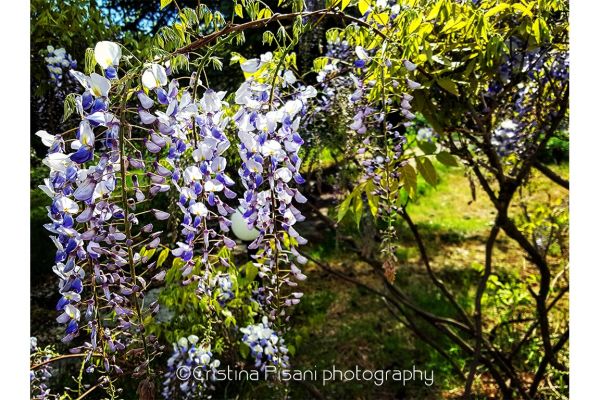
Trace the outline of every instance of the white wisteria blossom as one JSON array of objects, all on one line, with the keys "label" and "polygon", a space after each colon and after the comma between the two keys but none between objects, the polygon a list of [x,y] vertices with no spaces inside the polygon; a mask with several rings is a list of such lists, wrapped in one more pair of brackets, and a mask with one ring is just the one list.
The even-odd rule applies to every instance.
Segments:
[{"label": "white wisteria blossom", "polygon": [[97,43],[94,50],[94,54],[96,62],[100,65],[102,69],[106,69],[110,67],[114,67],[118,66],[122,53],[119,45],[113,42],[107,41],[102,41]]},{"label": "white wisteria blossom", "polygon": [[166,71],[164,67],[158,64],[151,64],[149,68],[143,73],[142,78],[142,83],[145,88],[149,90],[152,90],[159,87],[165,86],[168,83]]},{"label": "white wisteria blossom", "polygon": [[42,142],[45,146],[50,147],[55,143],[56,139],[55,135],[53,135],[44,130],[40,130],[36,132],[36,136],[40,138]]}]

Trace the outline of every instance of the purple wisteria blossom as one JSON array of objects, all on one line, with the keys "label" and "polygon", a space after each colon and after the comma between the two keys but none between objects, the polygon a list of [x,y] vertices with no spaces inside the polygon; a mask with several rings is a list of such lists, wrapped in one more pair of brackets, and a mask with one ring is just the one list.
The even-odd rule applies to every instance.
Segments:
[{"label": "purple wisteria blossom", "polygon": [[[51,393],[49,382],[53,375],[53,367],[48,363],[30,371],[30,389],[31,399],[36,400],[55,398],[57,396]],[[33,365],[43,363],[53,358],[56,354],[51,347],[41,348],[38,345],[38,341],[36,337],[30,337],[30,356]]]},{"label": "purple wisteria blossom", "polygon": [[181,226],[182,239],[172,253],[176,257],[182,259],[184,263],[181,269],[182,275],[189,284],[194,264],[194,249],[199,248],[202,254],[202,262],[206,266],[212,250],[222,245],[232,248],[236,243],[224,234],[229,231],[231,223],[228,217],[234,210],[223,200],[221,196],[231,199],[237,196],[230,188],[234,183],[225,171],[227,164],[224,154],[231,144],[223,132],[229,120],[224,116],[223,99],[225,93],[207,89],[200,100],[196,103],[192,98],[192,94],[187,90],[180,93],[178,80],[168,81],[166,71],[161,65],[153,64],[144,74],[142,80],[145,87],[155,93],[156,101],[143,92],[137,93],[140,104],[139,115],[142,124],[150,127],[148,140],[144,143],[151,153],[159,153],[168,146],[166,157],[169,166],[156,165],[155,191],[160,193],[167,177],[179,193],[178,205],[183,214]]},{"label": "purple wisteria blossom", "polygon": [[[143,274],[156,272],[156,263],[146,265],[143,273],[137,274],[136,269],[147,263],[146,252],[156,248],[160,243],[160,232],[153,232],[151,223],[140,228],[139,216],[146,212],[135,213],[141,196],[129,197],[130,191],[140,189],[137,177],[128,170],[136,166],[126,158],[124,141],[126,125],[111,110],[112,83],[107,77],[96,73],[88,76],[72,69],[71,73],[84,89],[83,94],[75,96],[76,111],[81,120],[73,138],[68,136],[71,130],[57,136],[41,130],[37,134],[48,149],[48,156],[42,161],[51,171],[41,188],[52,200],[48,210],[49,222],[46,226],[57,249],[53,269],[59,278],[59,292],[61,296],[56,306],[58,313],[57,322],[66,326],[63,342],[68,343],[84,331],[90,334],[82,345],[71,350],[87,352],[86,363],[92,354],[106,348],[112,353],[124,350],[133,343],[132,337],[143,331],[142,321],[145,315],[158,312],[158,304],[151,304],[142,310],[139,297],[148,284]],[[87,371],[122,372],[113,355],[104,357],[100,366],[88,365]],[[99,63],[107,70],[118,65],[118,57],[113,57],[109,67],[108,58]],[[148,347],[157,345],[156,340],[144,341],[144,351],[149,352]],[[131,189],[125,185],[129,177],[134,185]],[[113,44],[108,46],[114,50],[119,45]]]},{"label": "purple wisteria blossom", "polygon": [[[307,200],[293,184],[300,185],[305,182],[300,172],[301,160],[298,153],[304,142],[298,132],[301,118],[305,113],[308,100],[316,95],[313,87],[300,87],[295,94],[285,101],[281,100],[279,90],[274,90],[274,97],[270,98],[271,86],[257,81],[251,76],[236,92],[235,101],[241,107],[233,118],[236,124],[240,141],[239,148],[242,163],[239,173],[245,189],[244,196],[240,199],[241,211],[249,229],[258,229],[258,237],[249,245],[249,249],[256,249],[255,264],[259,271],[259,276],[266,282],[265,290],[272,295],[273,300],[263,304],[272,319],[284,314],[280,307],[298,303],[298,298],[284,299],[280,292],[283,285],[295,286],[294,278],[299,277],[297,264],[304,264],[307,260],[297,252],[297,246],[305,244],[306,240],[295,230],[294,225],[305,219],[293,203],[302,203]],[[292,87],[296,81],[289,70],[282,74],[282,80],[288,87]]]}]

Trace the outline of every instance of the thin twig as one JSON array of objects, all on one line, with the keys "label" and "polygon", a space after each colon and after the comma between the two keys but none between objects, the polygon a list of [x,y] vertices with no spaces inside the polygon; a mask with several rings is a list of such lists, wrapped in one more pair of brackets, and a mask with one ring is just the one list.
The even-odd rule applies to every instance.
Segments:
[{"label": "thin twig", "polygon": [[[67,354],[58,356],[44,361],[34,365],[29,368],[33,370],[48,364],[64,359],[77,358],[86,357],[89,355],[86,353],[80,353],[76,354]],[[92,353],[91,357],[103,357],[103,355],[98,353]]]}]

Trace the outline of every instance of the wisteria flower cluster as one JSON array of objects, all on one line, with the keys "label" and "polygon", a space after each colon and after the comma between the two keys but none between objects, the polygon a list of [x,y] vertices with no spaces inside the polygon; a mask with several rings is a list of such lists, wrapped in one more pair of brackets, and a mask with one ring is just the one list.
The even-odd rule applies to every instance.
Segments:
[{"label": "wisteria flower cluster", "polygon": [[73,82],[72,76],[68,73],[69,70],[77,68],[77,63],[64,48],[55,48],[49,44],[47,47],[47,54],[44,59],[46,61],[50,79],[57,88],[62,88],[64,81],[68,81],[69,84]]},{"label": "wisteria flower cluster", "polygon": [[491,142],[499,156],[503,157],[515,152],[519,144],[520,136],[519,138],[520,131],[519,127],[513,120],[507,119],[502,122],[493,132]]},{"label": "wisteria flower cluster", "polygon": [[[206,391],[212,388],[211,381],[217,368],[220,366],[220,361],[213,357],[210,345],[199,343],[199,338],[195,335],[191,335],[187,337],[183,337],[173,344],[173,352],[167,362],[167,371],[164,376],[164,380],[162,386],[162,394],[165,399],[195,399],[202,398]],[[185,375],[180,371],[185,371]]]},{"label": "wisteria flower cluster", "polygon": [[347,41],[338,38],[334,41],[328,42],[325,57],[326,63],[317,73],[315,86],[318,90],[317,95],[313,101],[313,105],[307,109],[307,113],[302,119],[301,129],[306,133],[303,138],[307,148],[326,145],[335,139],[335,135],[339,130],[339,118],[347,118],[347,111],[348,107],[347,94],[352,92],[353,81],[347,73],[352,67],[347,60],[351,59],[353,51]]},{"label": "wisteria flower cluster", "polygon": [[[357,61],[355,65],[359,70],[359,76],[353,76],[356,88],[349,99],[355,106],[355,114],[349,128],[355,132],[361,143],[357,152],[363,169],[363,179],[373,183],[372,195],[380,198],[378,209],[378,217],[387,222],[388,228],[382,232],[382,251],[385,273],[390,281],[394,281],[397,266],[395,240],[396,230],[392,228],[393,220],[396,216],[398,192],[393,192],[391,181],[398,181],[402,178],[400,167],[403,161],[404,147],[407,141],[400,124],[394,125],[388,117],[392,110],[392,104],[399,104],[399,109],[395,111],[404,119],[403,125],[409,127],[415,116],[411,111],[412,91],[421,88],[420,84],[407,77],[404,83],[404,92],[399,95],[394,92],[387,92],[387,83],[384,79],[364,80],[365,72],[375,55],[370,55],[364,48],[357,46],[356,51]],[[401,64],[407,74],[416,69],[416,65],[405,59]],[[377,55],[388,68],[394,67],[392,61],[383,54]],[[391,82],[393,88],[399,88],[400,82]],[[373,104],[378,101],[381,107],[377,110]]]},{"label": "wisteria flower cluster", "polygon": [[[138,115],[140,122],[145,128],[147,136],[144,141],[147,151],[158,156],[165,155],[163,163],[153,162],[154,172],[147,174],[151,182],[151,195],[174,188],[177,194],[175,200],[182,217],[180,221],[180,234],[177,247],[170,252],[175,258],[184,286],[196,282],[195,292],[198,298],[210,305],[213,297],[223,308],[235,297],[232,280],[229,274],[223,273],[221,269],[231,267],[227,257],[222,255],[222,250],[232,250],[237,243],[228,236],[232,224],[229,218],[235,210],[226,203],[238,197],[230,188],[235,184],[226,171],[227,164],[226,153],[231,144],[224,131],[230,120],[226,116],[225,92],[217,92],[207,88],[199,100],[195,101],[198,81],[191,80],[189,87],[180,88],[180,80],[170,79],[171,70],[158,64],[150,64],[141,76],[144,89],[136,94],[139,102]],[[213,306],[208,306],[205,320],[207,332],[212,332],[212,324],[221,321],[223,314]]]},{"label": "wisteria flower cluster", "polygon": [[[155,94],[155,101],[143,92],[137,93],[140,104],[139,115],[142,124],[149,127],[145,144],[149,152],[157,154],[168,146],[167,160],[168,168],[156,163],[156,174],[153,178],[153,191],[159,192],[168,190],[167,177],[179,193],[178,204],[183,214],[182,231],[183,241],[178,243],[178,248],[173,251],[173,255],[183,260],[182,275],[189,281],[195,262],[192,258],[194,249],[198,245],[203,255],[202,259],[207,274],[211,272],[208,267],[211,251],[222,245],[232,249],[236,243],[224,234],[229,231],[231,223],[227,217],[234,211],[221,197],[235,198],[236,194],[229,188],[235,183],[225,172],[227,161],[223,155],[231,144],[223,131],[230,120],[224,115],[223,98],[226,92],[216,92],[208,88],[198,103],[194,102],[189,90],[179,91],[179,80],[168,81],[168,70],[157,64],[152,64],[143,74],[142,81],[145,88]],[[213,223],[217,223],[218,231]]]},{"label": "wisteria flower cluster", "polygon": [[[60,277],[59,290],[61,297],[55,308],[60,312],[57,321],[66,326],[63,342],[69,343],[85,329],[89,334],[88,340],[73,350],[87,352],[86,362],[95,353],[102,353],[104,372],[114,371],[121,373],[114,352],[125,350],[128,346],[142,344],[147,357],[157,342],[143,336],[143,318],[158,311],[158,304],[151,304],[142,311],[140,296],[148,284],[143,275],[155,271],[155,264],[147,265],[139,276],[136,270],[148,262],[143,252],[156,248],[160,243],[160,232],[153,232],[152,223],[140,227],[138,216],[146,212],[135,213],[139,199],[129,198],[127,182],[130,178],[136,186],[135,174],[129,172],[134,165],[126,161],[125,150],[125,127],[120,118],[111,111],[111,93],[116,82],[116,75],[109,72],[118,64],[120,52],[116,52],[112,60],[97,60],[104,69],[105,76],[95,73],[88,75],[72,70],[72,74],[84,89],[83,94],[75,96],[76,110],[81,120],[72,139],[66,139],[66,134],[52,135],[44,131],[37,134],[48,148],[48,155],[43,161],[50,169],[50,174],[41,188],[53,201],[47,212],[51,222],[46,225],[57,248],[53,270]],[[168,214],[151,209],[157,219],[165,219]],[[101,42],[110,48],[115,49],[118,44]],[[96,367],[89,365],[88,372],[94,371]],[[104,353],[105,348],[110,351],[111,355]]]},{"label": "wisteria flower cluster", "polygon": [[[491,82],[484,95],[489,103],[496,103],[496,97],[505,96],[514,104],[510,114],[499,116],[501,122],[495,128],[492,132],[491,143],[498,155],[502,158],[527,151],[527,143],[524,139],[529,133],[528,129],[545,129],[538,122],[535,100],[543,92],[547,92],[548,96],[555,96],[549,84],[550,80],[557,81],[569,81],[569,53],[555,53],[537,48],[529,50],[519,38],[511,37],[506,44],[508,51],[504,62],[499,68],[499,79]],[[526,83],[520,83],[513,88],[512,81],[515,77],[525,73],[530,80]],[[493,110],[489,107],[483,111],[489,112]]]},{"label": "wisteria flower cluster", "polygon": [[[184,277],[191,273],[194,263],[191,258],[191,252],[196,245],[200,248],[205,274],[205,280],[209,281],[213,261],[210,259],[213,251],[223,246],[232,250],[236,243],[226,235],[232,225],[229,216],[235,211],[221,198],[233,199],[237,195],[229,188],[235,184],[225,171],[227,164],[224,154],[231,144],[223,131],[229,120],[223,115],[222,102],[225,92],[218,93],[208,89],[199,103],[200,113],[195,118],[195,127],[197,134],[192,152],[192,162],[182,170],[183,180],[181,187],[177,181],[173,181],[180,193],[179,204],[184,216],[182,224],[182,233],[185,239],[173,253],[185,262],[182,273]],[[216,263],[227,266],[226,260],[218,260]]]},{"label": "wisteria flower cluster", "polygon": [[311,117],[316,118],[323,117],[331,108],[337,98],[337,93],[340,92],[340,88],[344,87],[351,88],[353,85],[353,80],[343,72],[350,68],[346,61],[353,59],[353,49],[346,40],[342,40],[338,38],[335,41],[327,43],[327,51],[325,55],[327,63],[317,74],[316,80],[319,84],[320,93],[317,99],[317,104]]},{"label": "wisteria flower cluster", "polygon": [[416,135],[416,139],[423,142],[432,142],[435,137],[437,137],[436,133],[434,132],[432,128],[428,127],[421,127],[423,128],[419,128]]},{"label": "wisteria flower cluster", "polygon": [[234,283],[230,274],[221,272],[215,272],[208,280],[202,279],[198,282],[198,286],[196,291],[199,296],[205,296],[209,298],[215,298],[218,303],[221,307],[226,307],[227,304],[236,297],[235,292]]},{"label": "wisteria flower cluster", "polygon": [[[303,293],[287,290],[306,278],[299,268],[308,261],[296,249],[307,242],[295,229],[296,223],[305,219],[295,205],[307,201],[296,186],[302,184],[300,149],[304,142],[298,131],[310,99],[316,97],[316,89],[299,83],[292,70],[276,71],[277,81],[270,81],[275,58],[271,53],[243,63],[242,68],[249,76],[233,96],[235,106],[225,101],[225,93],[206,88],[194,74],[186,88],[181,79],[173,78],[171,68],[159,61],[143,65],[134,72],[119,72],[121,45],[100,41],[93,50],[99,71],[88,74],[73,70],[69,72],[83,90],[74,96],[78,127],[59,134],[36,133],[49,150],[43,162],[51,171],[41,188],[50,198],[48,230],[57,249],[53,269],[59,278],[60,298],[56,306],[57,322],[65,326],[63,343],[77,343],[71,352],[83,352],[85,371],[107,377],[123,373],[117,353],[135,355],[134,377],[152,377],[149,361],[163,350],[155,336],[146,333],[145,322],[159,312],[158,302],[143,302],[149,287],[166,279],[164,251],[169,251],[185,285],[196,282],[195,293],[206,306],[205,344],[199,346],[197,337],[191,336],[175,345],[163,387],[166,399],[176,392],[195,399],[209,386],[207,382],[178,382],[172,374],[178,365],[218,368],[208,344],[214,337],[213,323],[233,318],[228,306],[236,299],[237,279],[228,254],[237,244],[229,235],[233,217],[242,222],[244,236],[253,238],[248,248],[254,252],[254,264],[259,271],[251,306],[245,322],[258,318],[263,322],[234,331],[243,334],[258,368],[268,364],[287,365],[287,349],[283,344],[281,318],[286,315],[285,308],[298,303]],[[154,197],[171,195],[181,216],[176,248],[171,250],[162,244],[165,235],[154,227],[173,217],[170,213],[154,208]],[[232,188],[236,182],[228,175],[226,154],[231,145],[225,133],[230,123],[237,131],[242,164],[238,172],[245,191],[239,201],[239,211],[228,205],[239,199]],[[151,261],[159,249],[159,261]],[[89,360],[100,358],[99,364]]]},{"label": "wisteria flower cluster", "polygon": [[[351,75],[356,90],[348,97],[356,109],[349,128],[355,132],[362,143],[357,153],[362,157],[361,164],[364,168],[365,178],[370,179],[383,190],[381,180],[388,174],[397,179],[397,171],[389,167],[398,161],[403,154],[406,138],[399,128],[399,124],[393,125],[388,118],[392,104],[399,103],[399,110],[394,110],[403,117],[405,121],[403,125],[408,127],[415,116],[411,111],[413,97],[409,92],[421,88],[420,84],[407,77],[404,83],[404,92],[399,95],[386,88],[389,83],[378,78],[373,79],[367,70],[374,56],[383,57],[381,61],[389,68],[393,67],[392,61],[383,54],[372,55],[360,46],[356,46],[355,55],[358,75]],[[407,74],[415,70],[417,66],[408,60],[403,60],[402,65]],[[401,86],[401,82],[394,81],[390,84],[395,89]],[[377,102],[381,105],[377,110],[373,104]],[[384,194],[379,191],[375,194]],[[366,76],[371,77],[365,81]]]},{"label": "wisteria flower cluster", "polygon": [[[316,95],[313,87],[302,87],[294,98],[284,102],[279,99],[278,92],[272,89],[270,85],[259,82],[252,76],[235,93],[235,101],[241,107],[233,118],[236,124],[240,141],[239,148],[242,164],[239,173],[245,189],[244,197],[240,201],[242,214],[249,228],[256,228],[260,235],[249,245],[249,249],[259,249],[256,257],[259,276],[271,279],[267,284],[275,296],[275,304],[271,305],[271,317],[275,318],[278,313],[280,288],[282,284],[295,285],[291,277],[299,278],[298,269],[293,260],[301,265],[307,260],[298,253],[295,246],[305,244],[306,240],[294,228],[295,222],[305,220],[301,213],[293,204],[293,200],[302,203],[306,201],[298,189],[291,186],[292,182],[303,184],[304,180],[300,173],[301,160],[298,154],[303,141],[298,132],[302,113],[308,99]],[[289,70],[283,74],[283,83],[292,86],[296,80]],[[280,269],[287,265],[291,267],[290,273],[281,279]],[[289,238],[289,247],[284,244],[285,236]]]},{"label": "wisteria flower cluster", "polygon": [[[297,287],[296,281],[306,279],[298,266],[306,263],[307,259],[298,252],[297,247],[306,243],[306,239],[299,234],[293,226],[299,221],[303,221],[304,217],[293,202],[303,203],[307,200],[293,184],[301,185],[305,182],[301,172],[301,160],[298,153],[304,142],[298,131],[309,100],[317,95],[314,87],[298,84],[295,76],[289,69],[278,75],[282,88],[287,88],[293,92],[287,96],[265,79],[272,56],[267,54],[258,59],[245,61],[241,66],[250,76],[235,93],[235,101],[239,108],[233,119],[236,125],[240,142],[238,149],[242,162],[239,172],[245,191],[240,201],[240,213],[249,229],[257,229],[258,235],[247,248],[257,251],[253,258],[263,285],[255,290],[255,299],[264,311],[263,325],[272,324],[278,325],[278,320],[287,314],[283,308],[297,304],[302,296],[300,292],[283,293],[284,286]],[[269,357],[262,359],[262,352],[252,351],[257,366],[278,360]]]},{"label": "wisteria flower cluster", "polygon": [[41,348],[38,345],[38,341],[36,337],[30,337],[30,346],[31,360],[32,364],[40,366],[30,371],[30,376],[31,398],[37,400],[53,398],[56,397],[51,394],[51,390],[49,386],[49,381],[52,377],[53,371],[51,364],[42,364],[52,359],[56,354],[51,347]]},{"label": "wisteria flower cluster", "polygon": [[[395,249],[392,243],[395,230],[391,228],[396,215],[398,191],[393,190],[391,182],[402,181],[402,167],[406,160],[404,153],[406,143],[405,128],[411,125],[416,116],[412,111],[413,91],[420,89],[422,85],[410,78],[418,66],[409,60],[401,58],[393,47],[373,41],[371,45],[361,44],[351,45],[355,40],[349,35],[345,41],[339,36],[331,43],[343,49],[346,63],[351,63],[351,71],[350,75],[352,91],[347,98],[353,113],[348,127],[355,135],[353,145],[357,145],[356,160],[362,168],[361,182],[368,183],[369,196],[378,198],[377,209],[377,217],[387,223],[389,229],[383,230],[381,247],[387,274],[392,281],[394,276]],[[402,7],[387,1],[379,1],[365,11],[361,19],[366,22],[372,13],[384,13],[390,17],[385,21],[381,20],[377,27],[384,30],[388,27],[393,30]],[[323,81],[340,62],[333,57],[320,73],[319,78]],[[388,71],[394,71],[393,76],[405,76],[403,81],[387,79]]]},{"label": "wisteria flower cluster", "polygon": [[242,341],[249,347],[251,354],[255,359],[255,366],[259,368],[264,369],[267,365],[271,365],[282,368],[287,368],[289,358],[287,354],[288,350],[284,343],[284,339],[278,336],[276,332],[270,328],[271,324],[266,316],[259,323],[239,329],[244,334]]},{"label": "wisteria flower cluster", "polygon": [[233,299],[235,297],[235,293],[233,291],[233,285],[230,274],[219,274],[212,278],[211,282],[212,286],[218,288],[217,298],[220,304],[223,306]]}]

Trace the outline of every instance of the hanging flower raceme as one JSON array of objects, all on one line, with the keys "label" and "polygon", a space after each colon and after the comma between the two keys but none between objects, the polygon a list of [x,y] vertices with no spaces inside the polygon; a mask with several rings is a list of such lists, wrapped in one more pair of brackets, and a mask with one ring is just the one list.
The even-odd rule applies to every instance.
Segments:
[{"label": "hanging flower raceme", "polygon": [[[181,182],[173,182],[180,192],[179,205],[183,213],[182,230],[184,240],[173,253],[185,261],[182,271],[183,277],[191,274],[194,264],[191,252],[193,248],[198,247],[202,256],[201,260],[204,273],[204,279],[209,280],[212,273],[212,265],[214,261],[210,259],[214,252],[224,246],[232,250],[236,243],[225,235],[230,230],[231,222],[228,218],[234,211],[222,198],[223,194],[228,200],[237,196],[230,188],[234,183],[225,171],[227,163],[223,153],[230,147],[230,143],[223,130],[229,120],[223,116],[222,104],[223,92],[218,93],[208,89],[199,102],[200,113],[195,118],[195,123],[190,134],[194,136],[191,156],[193,161],[183,169]],[[218,260],[219,264],[227,265],[223,260]]]},{"label": "hanging flower raceme", "polygon": [[[225,171],[227,163],[224,154],[231,144],[223,131],[229,120],[224,115],[224,92],[216,92],[208,88],[197,103],[192,99],[192,95],[187,89],[180,93],[178,80],[167,81],[166,69],[157,64],[153,64],[143,73],[142,82],[145,88],[154,92],[156,96],[157,109],[166,107],[165,111],[152,109],[156,102],[143,92],[138,93],[140,104],[139,114],[142,124],[151,127],[146,145],[150,152],[158,153],[169,143],[167,159],[172,170],[163,167],[157,174],[164,177],[169,176],[173,185],[179,193],[178,204],[182,212],[182,239],[172,254],[183,261],[181,271],[186,283],[190,283],[194,279],[199,281],[199,292],[210,282],[213,271],[214,256],[221,247],[234,248],[235,242],[225,235],[229,230],[231,223],[227,217],[235,211],[223,200],[222,196],[231,199],[237,196],[230,188],[234,183]],[[193,258],[195,249],[199,249],[202,255],[203,277],[192,273],[196,262]],[[226,265],[226,261],[219,259],[217,263]],[[163,88],[168,85],[167,91]]]},{"label": "hanging flower raceme", "polygon": [[181,338],[178,342],[173,344],[173,352],[167,362],[167,369],[162,386],[162,394],[165,399],[197,399],[202,397],[207,391],[212,389],[211,381],[217,369],[220,365],[220,361],[214,358],[209,344],[199,343],[199,338],[193,334],[189,336]]},{"label": "hanging flower raceme", "polygon": [[[280,92],[269,85],[257,82],[256,77],[251,77],[236,91],[235,100],[240,107],[234,118],[240,142],[238,149],[243,163],[239,171],[245,190],[240,209],[249,229],[257,228],[259,236],[247,247],[258,250],[254,258],[264,285],[261,291],[261,305],[272,321],[286,314],[283,307],[298,303],[299,298],[291,294],[283,297],[282,286],[296,286],[295,280],[304,278],[296,264],[304,264],[307,260],[297,252],[296,247],[307,242],[293,226],[304,218],[293,202],[303,203],[307,200],[293,184],[303,184],[304,180],[300,173],[301,160],[298,153],[304,141],[298,132],[301,117],[305,112],[308,99],[316,95],[312,87],[301,87],[285,101],[280,100]],[[292,89],[296,81],[287,70],[281,76],[281,83]]]},{"label": "hanging flower raceme", "polygon": [[[385,84],[372,78],[365,82],[364,78],[367,74],[359,69],[360,76],[351,75],[354,82],[355,90],[349,97],[350,102],[356,106],[350,129],[354,131],[361,142],[361,146],[358,151],[364,171],[364,179],[371,179],[375,184],[376,189],[374,194],[379,195],[383,194],[387,189],[382,186],[382,178],[388,174],[395,179],[400,178],[397,169],[392,165],[402,158],[406,139],[401,129],[401,125],[394,125],[386,118],[392,103],[399,103],[399,114],[405,118],[404,126],[409,126],[415,115],[411,112],[413,96],[408,93],[421,87],[418,83],[407,77],[404,84],[404,93],[397,95],[390,91],[383,101],[380,94],[388,90]],[[405,59],[402,64],[407,73],[413,72],[417,66]],[[396,81],[390,83],[394,89],[400,87],[400,83]],[[387,67],[392,67],[390,60],[383,60],[391,64]],[[378,102],[380,107],[376,108]],[[357,49],[357,53],[362,52]]]},{"label": "hanging flower raceme", "polygon": [[[123,212],[121,208],[106,201],[114,189],[116,180],[115,172],[119,167],[117,162],[119,156],[114,145],[109,147],[101,146],[102,150],[98,164],[85,168],[85,164],[93,159],[96,146],[94,127],[103,129],[103,136],[110,137],[119,127],[119,122],[108,110],[108,92],[111,84],[105,78],[95,74],[89,77],[73,70],[72,73],[87,91],[82,95],[76,97],[77,110],[82,118],[74,140],[70,140],[70,147],[74,152],[67,155],[63,138],[59,136],[52,141],[48,134],[43,132],[37,133],[49,148],[49,155],[43,162],[50,167],[50,176],[41,189],[54,200],[48,214],[53,223],[46,225],[47,229],[58,236],[51,237],[58,248],[53,269],[60,279],[59,289],[62,296],[57,305],[57,310],[62,311],[57,321],[67,326],[64,341],[69,341],[77,335],[82,317],[80,307],[83,282],[86,276],[83,263],[93,264],[100,256],[100,242],[105,240],[104,233],[111,229],[112,236],[119,236],[116,230],[107,226],[114,219],[123,218]],[[95,299],[88,299],[85,319],[90,320],[94,307]],[[84,225],[88,230],[82,233]],[[94,273],[99,274],[96,267]]]},{"label": "hanging flower raceme", "polygon": [[[161,274],[156,272],[156,263],[148,264],[147,252],[157,248],[160,243],[160,232],[153,232],[152,223],[139,227],[139,216],[151,212],[158,219],[165,219],[164,212],[158,210],[136,211],[139,198],[129,198],[129,192],[143,193],[136,175],[128,170],[136,167],[126,159],[125,126],[111,108],[112,86],[110,79],[96,73],[88,75],[75,71],[70,72],[84,88],[84,93],[75,97],[76,110],[81,120],[73,138],[65,137],[70,131],[54,136],[44,131],[37,134],[49,150],[44,162],[50,169],[50,175],[41,188],[53,200],[48,210],[51,222],[45,226],[53,234],[52,239],[57,248],[53,270],[59,277],[59,291],[61,295],[56,307],[59,312],[57,321],[66,326],[63,341],[69,342],[83,331],[89,332],[89,339],[81,346],[72,350],[88,352],[85,362],[89,361],[91,354],[105,348],[112,353],[140,343],[136,335],[143,335],[142,321],[149,315],[158,312],[158,303],[153,303],[142,309],[138,298],[148,285],[145,274],[156,274],[150,280],[160,280]],[[121,372],[114,355],[103,359],[100,367],[90,364],[87,371],[100,370],[104,373]],[[144,341],[144,351],[149,355],[158,344],[155,340]],[[117,56],[109,66],[105,63],[106,69],[119,65]],[[145,264],[146,268],[139,275],[135,270]],[[132,143],[128,143],[134,153],[139,153]],[[117,104],[115,111],[123,109]],[[134,187],[127,187],[129,180]]]},{"label": "hanging flower raceme", "polygon": [[494,146],[497,153],[502,157],[506,156],[516,151],[520,138],[518,126],[513,120],[505,120],[493,131],[491,141],[492,145]]},{"label": "hanging flower raceme", "polygon": [[325,57],[327,62],[318,73],[316,79],[317,83],[316,88],[309,89],[315,92],[314,104],[307,108],[307,114],[302,118],[301,129],[306,133],[303,138],[307,141],[307,148],[317,143],[323,135],[323,132],[331,131],[332,127],[339,121],[331,117],[335,115],[337,117],[346,109],[345,95],[353,86],[353,82],[346,72],[351,68],[346,61],[352,56],[353,51],[346,40],[338,39],[333,42],[328,42]]},{"label": "hanging flower raceme", "polygon": [[77,307],[81,300],[81,295],[85,273],[79,264],[86,259],[87,253],[81,234],[76,228],[78,214],[82,211],[80,205],[75,197],[75,193],[79,194],[78,183],[81,183],[80,176],[86,173],[81,171],[80,165],[72,160],[64,151],[64,141],[60,136],[54,137],[45,132],[37,132],[49,149],[49,154],[43,161],[50,169],[49,178],[45,179],[45,184],[39,187],[53,200],[47,214],[52,222],[44,226],[56,236],[50,236],[57,248],[55,259],[56,265],[52,268],[59,277],[59,290],[61,297],[57,305],[57,310],[62,312],[57,321],[67,325],[63,341],[68,342],[77,334],[81,315]]},{"label": "hanging flower raceme", "polygon": [[[380,42],[358,40],[352,37],[346,39],[355,44],[353,54],[348,55],[344,62],[352,64],[352,91],[347,97],[353,113],[348,126],[355,134],[353,143],[348,146],[359,145],[356,159],[362,168],[361,187],[367,191],[368,199],[377,199],[377,207],[370,207],[373,216],[387,224],[388,228],[380,232],[381,240],[381,255],[387,276],[393,281],[397,261],[395,257],[393,220],[397,217],[399,191],[393,189],[395,182],[400,182],[402,178],[401,174],[406,160],[404,153],[406,141],[404,130],[416,117],[412,110],[413,91],[421,88],[421,84],[410,78],[418,66],[409,60],[402,59],[396,48],[384,39]],[[377,22],[377,29],[394,29],[401,7],[397,4],[392,6],[386,1],[379,1],[363,12],[362,20],[370,24],[374,23],[372,13],[385,13],[390,18]],[[400,72],[404,73],[404,80],[390,79],[390,71],[395,71],[395,77]]]},{"label": "hanging flower raceme", "polygon": [[[544,98],[549,101],[557,96],[556,88],[561,87],[556,82],[567,82],[569,77],[569,54],[562,52],[542,52],[538,48],[529,50],[520,38],[510,37],[505,44],[511,50],[504,56],[504,61],[498,69],[498,78],[490,82],[487,89],[482,94],[487,103],[494,103],[507,100],[515,105],[509,111],[496,116],[497,125],[492,132],[490,143],[501,159],[513,154],[525,154],[529,147],[536,142],[526,140],[533,130],[539,131],[548,127],[542,121],[536,103],[538,98]],[[514,85],[513,80],[524,74],[531,79],[525,82]],[[481,111],[488,113],[492,111],[491,107],[486,107]]]},{"label": "hanging flower raceme", "polygon": [[234,283],[232,277],[229,273],[217,272],[213,276],[208,279],[200,279],[196,293],[200,296],[204,296],[215,299],[221,307],[226,307],[228,303],[236,297],[234,287]]}]

